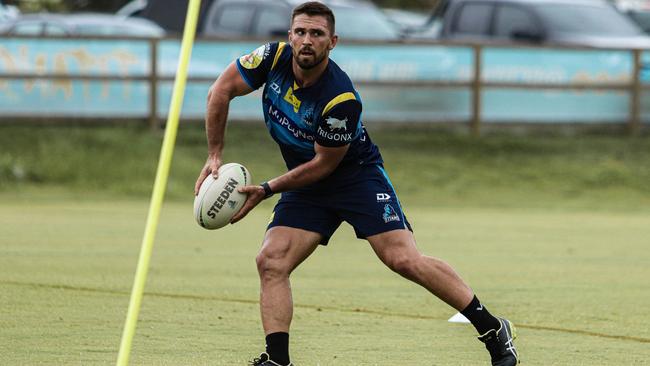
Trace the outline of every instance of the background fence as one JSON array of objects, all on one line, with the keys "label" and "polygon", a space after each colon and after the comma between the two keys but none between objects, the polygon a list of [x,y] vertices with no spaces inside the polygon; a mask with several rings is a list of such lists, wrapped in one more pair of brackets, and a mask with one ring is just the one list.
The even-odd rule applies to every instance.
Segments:
[{"label": "background fence", "polygon": [[[424,123],[439,122],[466,124],[477,134],[485,124],[504,123],[609,123],[624,125],[632,132],[650,124],[650,50],[614,50],[555,47],[523,47],[510,44],[490,45],[435,43],[340,43],[330,56],[351,76],[364,101],[363,119],[367,121]],[[77,118],[92,119],[143,119],[155,126],[166,116],[180,47],[179,39],[121,39],[117,38],[23,37],[0,37],[0,120],[7,121],[22,118],[46,118],[55,121]],[[208,88],[223,69],[236,58],[258,47],[261,42],[253,40],[233,41],[203,39],[196,42],[192,57],[182,115],[182,119],[203,119]],[[235,100],[230,109],[231,119],[262,120],[260,90]]]}]

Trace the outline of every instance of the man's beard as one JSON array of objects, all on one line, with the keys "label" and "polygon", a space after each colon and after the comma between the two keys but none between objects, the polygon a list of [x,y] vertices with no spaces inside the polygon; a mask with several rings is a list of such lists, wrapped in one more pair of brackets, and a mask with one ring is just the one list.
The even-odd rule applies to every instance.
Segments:
[{"label": "man's beard", "polygon": [[303,69],[308,70],[313,68],[317,66],[324,61],[328,54],[324,53],[323,53],[320,58],[317,58],[317,55],[313,54],[313,60],[309,61],[300,58],[301,55],[299,54],[295,58],[298,65]]}]

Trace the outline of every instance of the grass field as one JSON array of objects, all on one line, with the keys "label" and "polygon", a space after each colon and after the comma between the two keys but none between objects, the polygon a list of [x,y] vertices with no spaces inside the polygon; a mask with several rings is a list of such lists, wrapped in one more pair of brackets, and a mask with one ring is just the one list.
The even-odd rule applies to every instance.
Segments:
[{"label": "grass field", "polygon": [[[492,312],[508,316],[518,327],[521,362],[530,365],[650,365],[650,229],[649,140],[604,137],[496,137],[476,141],[463,137],[404,130],[397,139],[381,131],[373,135],[379,140],[422,251],[449,261],[471,285]],[[0,365],[109,365],[115,363],[148,206],[148,194],[159,146],[159,136],[134,130],[75,128],[61,133],[52,128],[27,130],[13,127],[0,130]],[[241,223],[222,230],[205,231],[192,221],[190,188],[204,155],[200,130],[181,130],[168,201],[164,206],[131,359],[133,365],[243,365],[264,347],[257,304],[258,286],[254,261],[273,202],[266,202]],[[455,312],[422,290],[384,268],[365,242],[356,240],[350,228],[343,228],[296,271],[292,283],[296,308],[292,332],[292,360],[298,365],[489,365],[486,354],[470,326],[446,323]],[[261,135],[252,134],[253,146],[232,146],[232,160],[245,161],[258,180],[282,169],[275,150]],[[231,138],[249,134],[244,129],[231,129]]]}]

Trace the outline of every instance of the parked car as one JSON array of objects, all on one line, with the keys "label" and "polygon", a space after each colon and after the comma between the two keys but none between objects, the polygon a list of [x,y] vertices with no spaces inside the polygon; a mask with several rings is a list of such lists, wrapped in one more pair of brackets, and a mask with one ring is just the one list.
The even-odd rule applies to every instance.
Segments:
[{"label": "parked car", "polygon": [[650,48],[650,40],[635,23],[615,9],[610,3],[604,0],[443,0],[435,11],[427,26],[411,34],[410,38],[433,38],[447,40],[490,41],[512,41],[534,43],[564,44],[611,48]]},{"label": "parked car", "polygon": [[[205,0],[202,1],[197,31],[199,35],[231,38],[254,37],[263,38],[285,36],[290,26],[291,10],[304,0]],[[323,1],[335,12],[337,33],[344,39],[393,40],[401,39],[400,33],[380,10],[368,0],[327,0]],[[154,21],[170,32],[182,32],[187,2],[179,1],[171,2],[163,0],[149,0],[146,6],[139,15]]]},{"label": "parked car", "polygon": [[646,10],[629,10],[625,12],[629,16],[645,33],[650,34],[650,9]]},{"label": "parked car", "polygon": [[0,0],[0,24],[6,21],[8,21],[14,19],[20,15],[20,12],[18,8],[14,6],[10,5],[7,5],[3,4]]},{"label": "parked car", "polygon": [[650,34],[650,0],[611,0],[618,10],[627,15],[631,19],[646,33]]},{"label": "parked car", "polygon": [[103,36],[158,37],[164,36],[165,32],[161,27],[146,19],[130,18],[112,15],[92,13],[59,14],[47,13],[26,14],[0,25],[0,34],[29,35],[70,35]]}]

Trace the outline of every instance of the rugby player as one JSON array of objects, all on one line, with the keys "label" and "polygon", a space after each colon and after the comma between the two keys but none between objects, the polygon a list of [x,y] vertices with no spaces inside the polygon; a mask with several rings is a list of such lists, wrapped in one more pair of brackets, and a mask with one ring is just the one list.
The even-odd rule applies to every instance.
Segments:
[{"label": "rugby player", "polygon": [[289,331],[293,310],[289,277],[292,271],[321,245],[325,245],[343,220],[351,224],[358,238],[367,240],[381,261],[398,274],[420,285],[468,318],[477,330],[491,357],[492,365],[504,366],[515,365],[519,359],[513,343],[514,328],[510,321],[493,316],[449,265],[438,259],[423,255],[418,251],[411,227],[405,216],[396,192],[383,166],[382,156],[361,123],[362,101],[346,73],[329,58],[329,53],[337,44],[334,15],[329,8],[318,2],[308,2],[294,8],[287,42],[268,43],[230,64],[213,84],[208,95],[206,122],[208,159],[197,180],[195,193],[209,173],[216,176],[224,146],[224,134],[230,101],[264,86],[262,100],[266,126],[279,147],[289,171],[260,185],[239,188],[249,195],[244,206],[232,219],[232,223],[238,222],[263,200],[281,192],[281,198],[275,207],[256,261],[261,284],[260,305],[262,322],[266,337],[266,351],[252,361],[253,366],[280,366],[291,365],[289,354]]}]

